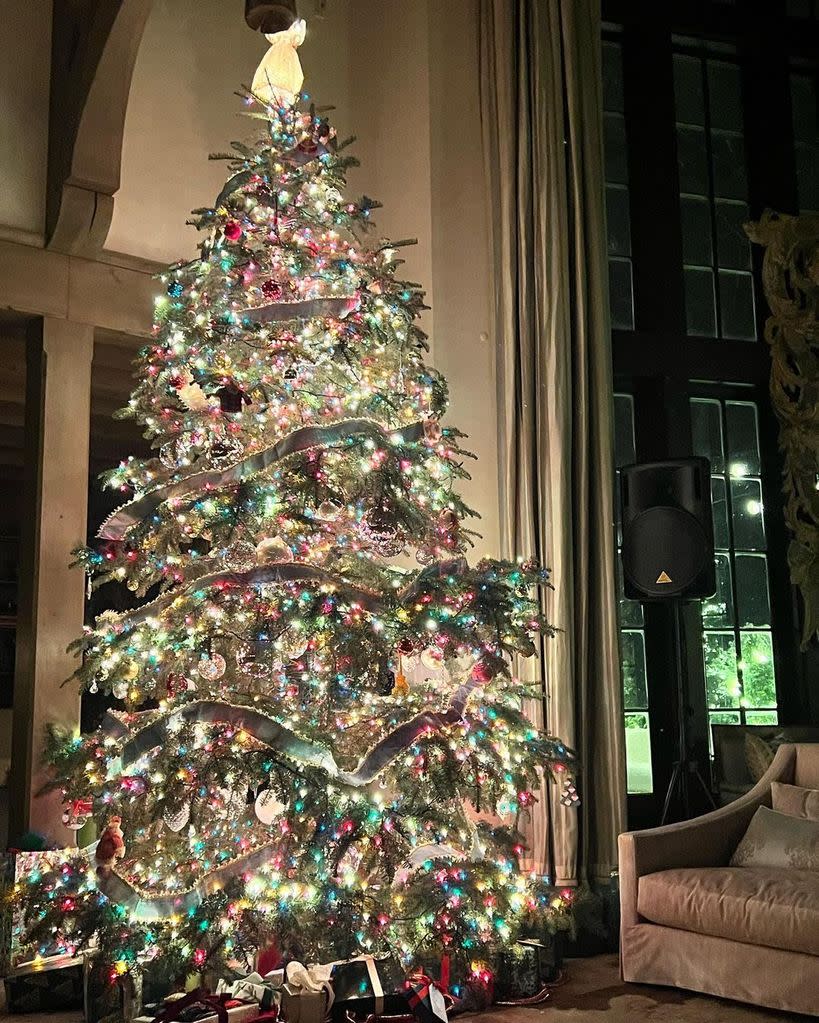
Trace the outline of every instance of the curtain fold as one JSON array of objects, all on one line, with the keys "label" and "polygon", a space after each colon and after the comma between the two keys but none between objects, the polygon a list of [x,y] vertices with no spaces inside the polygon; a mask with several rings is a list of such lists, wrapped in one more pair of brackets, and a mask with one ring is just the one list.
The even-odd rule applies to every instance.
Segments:
[{"label": "curtain fold", "polygon": [[543,597],[546,614],[560,633],[542,643],[540,664],[521,662],[521,677],[542,681],[542,699],[530,701],[527,713],[578,750],[581,766],[579,812],[559,806],[554,786],[544,783],[537,808],[527,826],[532,868],[553,876],[558,884],[607,875],[617,865],[616,836],[625,826],[625,773],[617,609],[614,516],[613,410],[603,172],[600,25],[599,0],[480,0],[480,73],[483,140],[491,213],[499,423],[499,476],[502,542],[505,556],[534,555],[551,570],[554,587]]}]

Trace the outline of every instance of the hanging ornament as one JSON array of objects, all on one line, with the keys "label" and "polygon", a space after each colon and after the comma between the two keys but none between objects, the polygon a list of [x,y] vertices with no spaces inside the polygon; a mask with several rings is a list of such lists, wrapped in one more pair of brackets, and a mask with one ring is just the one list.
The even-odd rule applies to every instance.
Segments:
[{"label": "hanging ornament", "polygon": [[124,700],[128,694],[128,683],[124,681],[117,681],[111,685],[111,692],[115,699]]},{"label": "hanging ornament", "polygon": [[339,502],[332,499],[327,499],[320,504],[316,510],[316,518],[326,521],[335,521],[341,516],[343,509],[343,505]]},{"label": "hanging ornament", "polygon": [[224,550],[223,559],[225,563],[232,571],[239,572],[249,571],[257,565],[256,547],[252,542],[240,539]]},{"label": "hanging ornament", "polygon": [[295,559],[292,550],[288,544],[280,537],[271,537],[260,540],[255,549],[256,556],[259,564],[268,565],[285,562],[291,562]]},{"label": "hanging ornament", "polygon": [[487,662],[483,661],[479,661],[473,665],[471,672],[472,679],[481,684],[486,684],[490,682],[494,676],[493,670]]},{"label": "hanging ornament", "polygon": [[306,24],[303,19],[294,22],[286,31],[265,35],[271,47],[263,58],[254,75],[251,87],[252,94],[266,104],[277,107],[293,105],[303,84],[304,76],[296,49],[303,43],[306,31]]},{"label": "hanging ornament", "polygon": [[167,287],[167,294],[172,298],[179,298],[183,293],[184,289],[182,283],[178,281],[171,281]]},{"label": "hanging ornament", "polygon": [[380,504],[367,511],[361,519],[361,530],[364,536],[383,556],[390,557],[399,554],[403,549],[403,543],[398,537],[399,531],[394,506],[387,500],[383,500]]},{"label": "hanging ornament", "polygon": [[269,788],[261,792],[256,798],[254,806],[255,815],[262,824],[269,825],[276,821],[286,809],[286,805],[280,801],[275,792]]},{"label": "hanging ornament", "polygon": [[83,799],[66,801],[63,805],[62,822],[65,827],[74,831],[79,831],[87,822],[91,817],[93,806],[91,798],[85,798]]},{"label": "hanging ornament", "polygon": [[112,816],[108,823],[96,846],[95,854],[98,870],[105,871],[110,871],[113,867],[116,860],[125,858],[125,850],[124,838],[121,826],[121,818],[117,816]]},{"label": "hanging ornament", "polygon": [[396,686],[396,676],[386,663],[382,663],[379,667],[376,681],[377,691],[382,695],[390,695]]},{"label": "hanging ornament", "polygon": [[460,534],[460,521],[455,511],[448,508],[444,508],[439,515],[436,527],[437,538],[440,544],[448,549],[452,549],[458,546]]},{"label": "hanging ornament", "polygon": [[415,641],[410,637],[403,637],[398,642],[396,646],[398,653],[402,656],[410,656],[415,649],[416,645]]},{"label": "hanging ornament", "polygon": [[262,648],[269,648],[269,643],[251,643],[242,646],[236,653],[236,661],[238,670],[244,675],[253,679],[259,679],[268,676],[272,670],[272,666],[264,656]]},{"label": "hanging ornament", "polygon": [[238,241],[242,236],[243,232],[241,224],[237,221],[233,220],[228,220],[224,226],[224,232],[225,238],[232,242]]},{"label": "hanging ornament", "polygon": [[434,552],[427,548],[419,548],[416,552],[416,559],[418,563],[424,566],[432,564],[435,560],[435,556]]},{"label": "hanging ornament", "polygon": [[211,463],[214,468],[220,468],[227,465],[238,459],[242,451],[242,445],[236,438],[223,438],[214,441],[211,446],[209,452]]},{"label": "hanging ornament", "polygon": [[203,653],[197,665],[197,673],[205,680],[211,682],[217,681],[224,675],[226,668],[226,662],[224,657],[217,652],[209,655]]},{"label": "hanging ornament", "polygon": [[423,432],[425,441],[431,445],[437,444],[441,439],[443,431],[440,422],[436,419],[426,419],[423,424]]},{"label": "hanging ornament", "polygon": [[261,290],[263,295],[267,300],[272,302],[280,300],[283,294],[283,290],[282,286],[278,281],[271,279],[266,279],[261,286]]},{"label": "hanging ornament", "polygon": [[173,832],[179,832],[190,822],[191,809],[190,804],[187,803],[182,805],[178,811],[166,811],[163,816],[163,820],[166,826]]},{"label": "hanging ornament", "polygon": [[442,668],[444,659],[442,651],[436,647],[432,647],[422,651],[420,655],[420,660],[423,666],[432,671],[437,671]]},{"label": "hanging ornament", "polygon": [[286,632],[275,642],[275,647],[284,661],[290,661],[297,660],[305,653],[306,647],[306,641],[304,637],[294,632]]},{"label": "hanging ornament", "polygon": [[166,684],[167,694],[169,698],[174,698],[185,693],[189,690],[189,682],[186,676],[178,672],[172,672],[167,675]]}]

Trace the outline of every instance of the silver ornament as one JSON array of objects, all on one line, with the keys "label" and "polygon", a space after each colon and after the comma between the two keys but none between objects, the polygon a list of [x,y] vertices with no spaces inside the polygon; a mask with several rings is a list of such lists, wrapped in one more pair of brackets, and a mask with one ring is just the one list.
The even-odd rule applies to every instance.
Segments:
[{"label": "silver ornament", "polygon": [[286,808],[285,804],[281,802],[276,794],[273,790],[268,789],[261,792],[256,798],[254,808],[255,814],[259,821],[265,825],[269,825],[279,818]]},{"label": "silver ornament", "polygon": [[166,826],[173,832],[179,832],[189,823],[191,810],[190,804],[184,804],[177,812],[166,811],[163,816],[163,820]]},{"label": "silver ornament", "polygon": [[335,521],[342,515],[343,507],[339,502],[329,499],[322,502],[316,510],[316,518],[326,521]]},{"label": "silver ornament", "polygon": [[226,662],[224,657],[220,653],[215,653],[209,656],[203,655],[197,666],[197,673],[205,680],[211,682],[216,681],[224,675],[226,668]]},{"label": "silver ornament", "polygon": [[291,547],[280,537],[269,537],[263,539],[256,545],[255,552],[259,564],[267,565],[293,561],[294,557]]},{"label": "silver ornament", "polygon": [[224,550],[222,557],[226,564],[232,571],[241,572],[249,571],[257,565],[256,547],[250,541],[240,540]]}]

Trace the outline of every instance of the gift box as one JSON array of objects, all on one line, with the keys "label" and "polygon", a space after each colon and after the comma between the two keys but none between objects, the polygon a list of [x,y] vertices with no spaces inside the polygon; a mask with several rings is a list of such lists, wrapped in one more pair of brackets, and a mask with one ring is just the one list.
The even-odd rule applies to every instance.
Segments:
[{"label": "gift box", "polygon": [[334,1023],[345,1023],[348,1014],[364,1019],[372,1015],[379,1016],[407,1015],[410,1011],[406,990],[402,990],[404,980],[397,965],[390,957],[378,958],[366,955],[348,961],[334,964],[331,977],[334,995],[331,1014]]},{"label": "gift box", "polygon": [[290,962],[283,971],[277,971],[265,978],[265,982],[278,982],[280,978],[284,978],[281,988],[281,1015],[289,1023],[322,1023],[329,1013],[334,1001],[334,990],[330,980],[332,965],[311,965],[307,967],[298,962]]},{"label": "gift box", "polygon": [[207,994],[202,988],[186,994],[166,999],[159,1012],[153,1015],[144,1015],[137,1017],[134,1023],[246,1023],[260,1018],[260,1008],[256,1002],[241,1002],[226,994],[216,996]]},{"label": "gift box", "polygon": [[43,1012],[57,1010],[82,1010],[84,1006],[85,963],[83,958],[64,955],[40,959],[19,965],[5,978],[6,1008],[9,1013]]},{"label": "gift box", "polygon": [[448,1019],[446,998],[439,983],[422,974],[416,974],[408,977],[405,983],[406,999],[413,1014],[420,1023],[447,1023]]},{"label": "gift box", "polygon": [[555,980],[559,971],[559,948],[557,942],[551,940],[546,942],[534,939],[521,939],[512,947],[503,951],[494,970],[495,997],[497,1001],[520,1000],[534,997],[541,993],[546,985]]},{"label": "gift box", "polygon": [[256,973],[229,982],[220,981],[216,989],[216,995],[228,994],[233,997],[249,1002],[255,1001],[263,1012],[269,1012],[278,1008],[281,1002],[284,973],[280,971],[271,971],[267,979]]}]

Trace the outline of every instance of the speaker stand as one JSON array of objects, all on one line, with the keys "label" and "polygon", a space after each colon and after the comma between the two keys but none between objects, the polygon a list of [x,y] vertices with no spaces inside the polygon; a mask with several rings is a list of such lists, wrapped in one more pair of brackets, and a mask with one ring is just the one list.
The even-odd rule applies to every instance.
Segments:
[{"label": "speaker stand", "polygon": [[712,808],[717,808],[710,790],[699,770],[697,762],[690,757],[687,734],[688,694],[688,678],[685,649],[683,642],[682,613],[682,602],[677,598],[671,601],[674,632],[675,659],[677,680],[677,692],[678,758],[674,763],[671,777],[665,797],[660,824],[665,825],[675,792],[679,790],[685,820],[690,817],[690,798],[689,783],[692,776],[699,784]]}]

